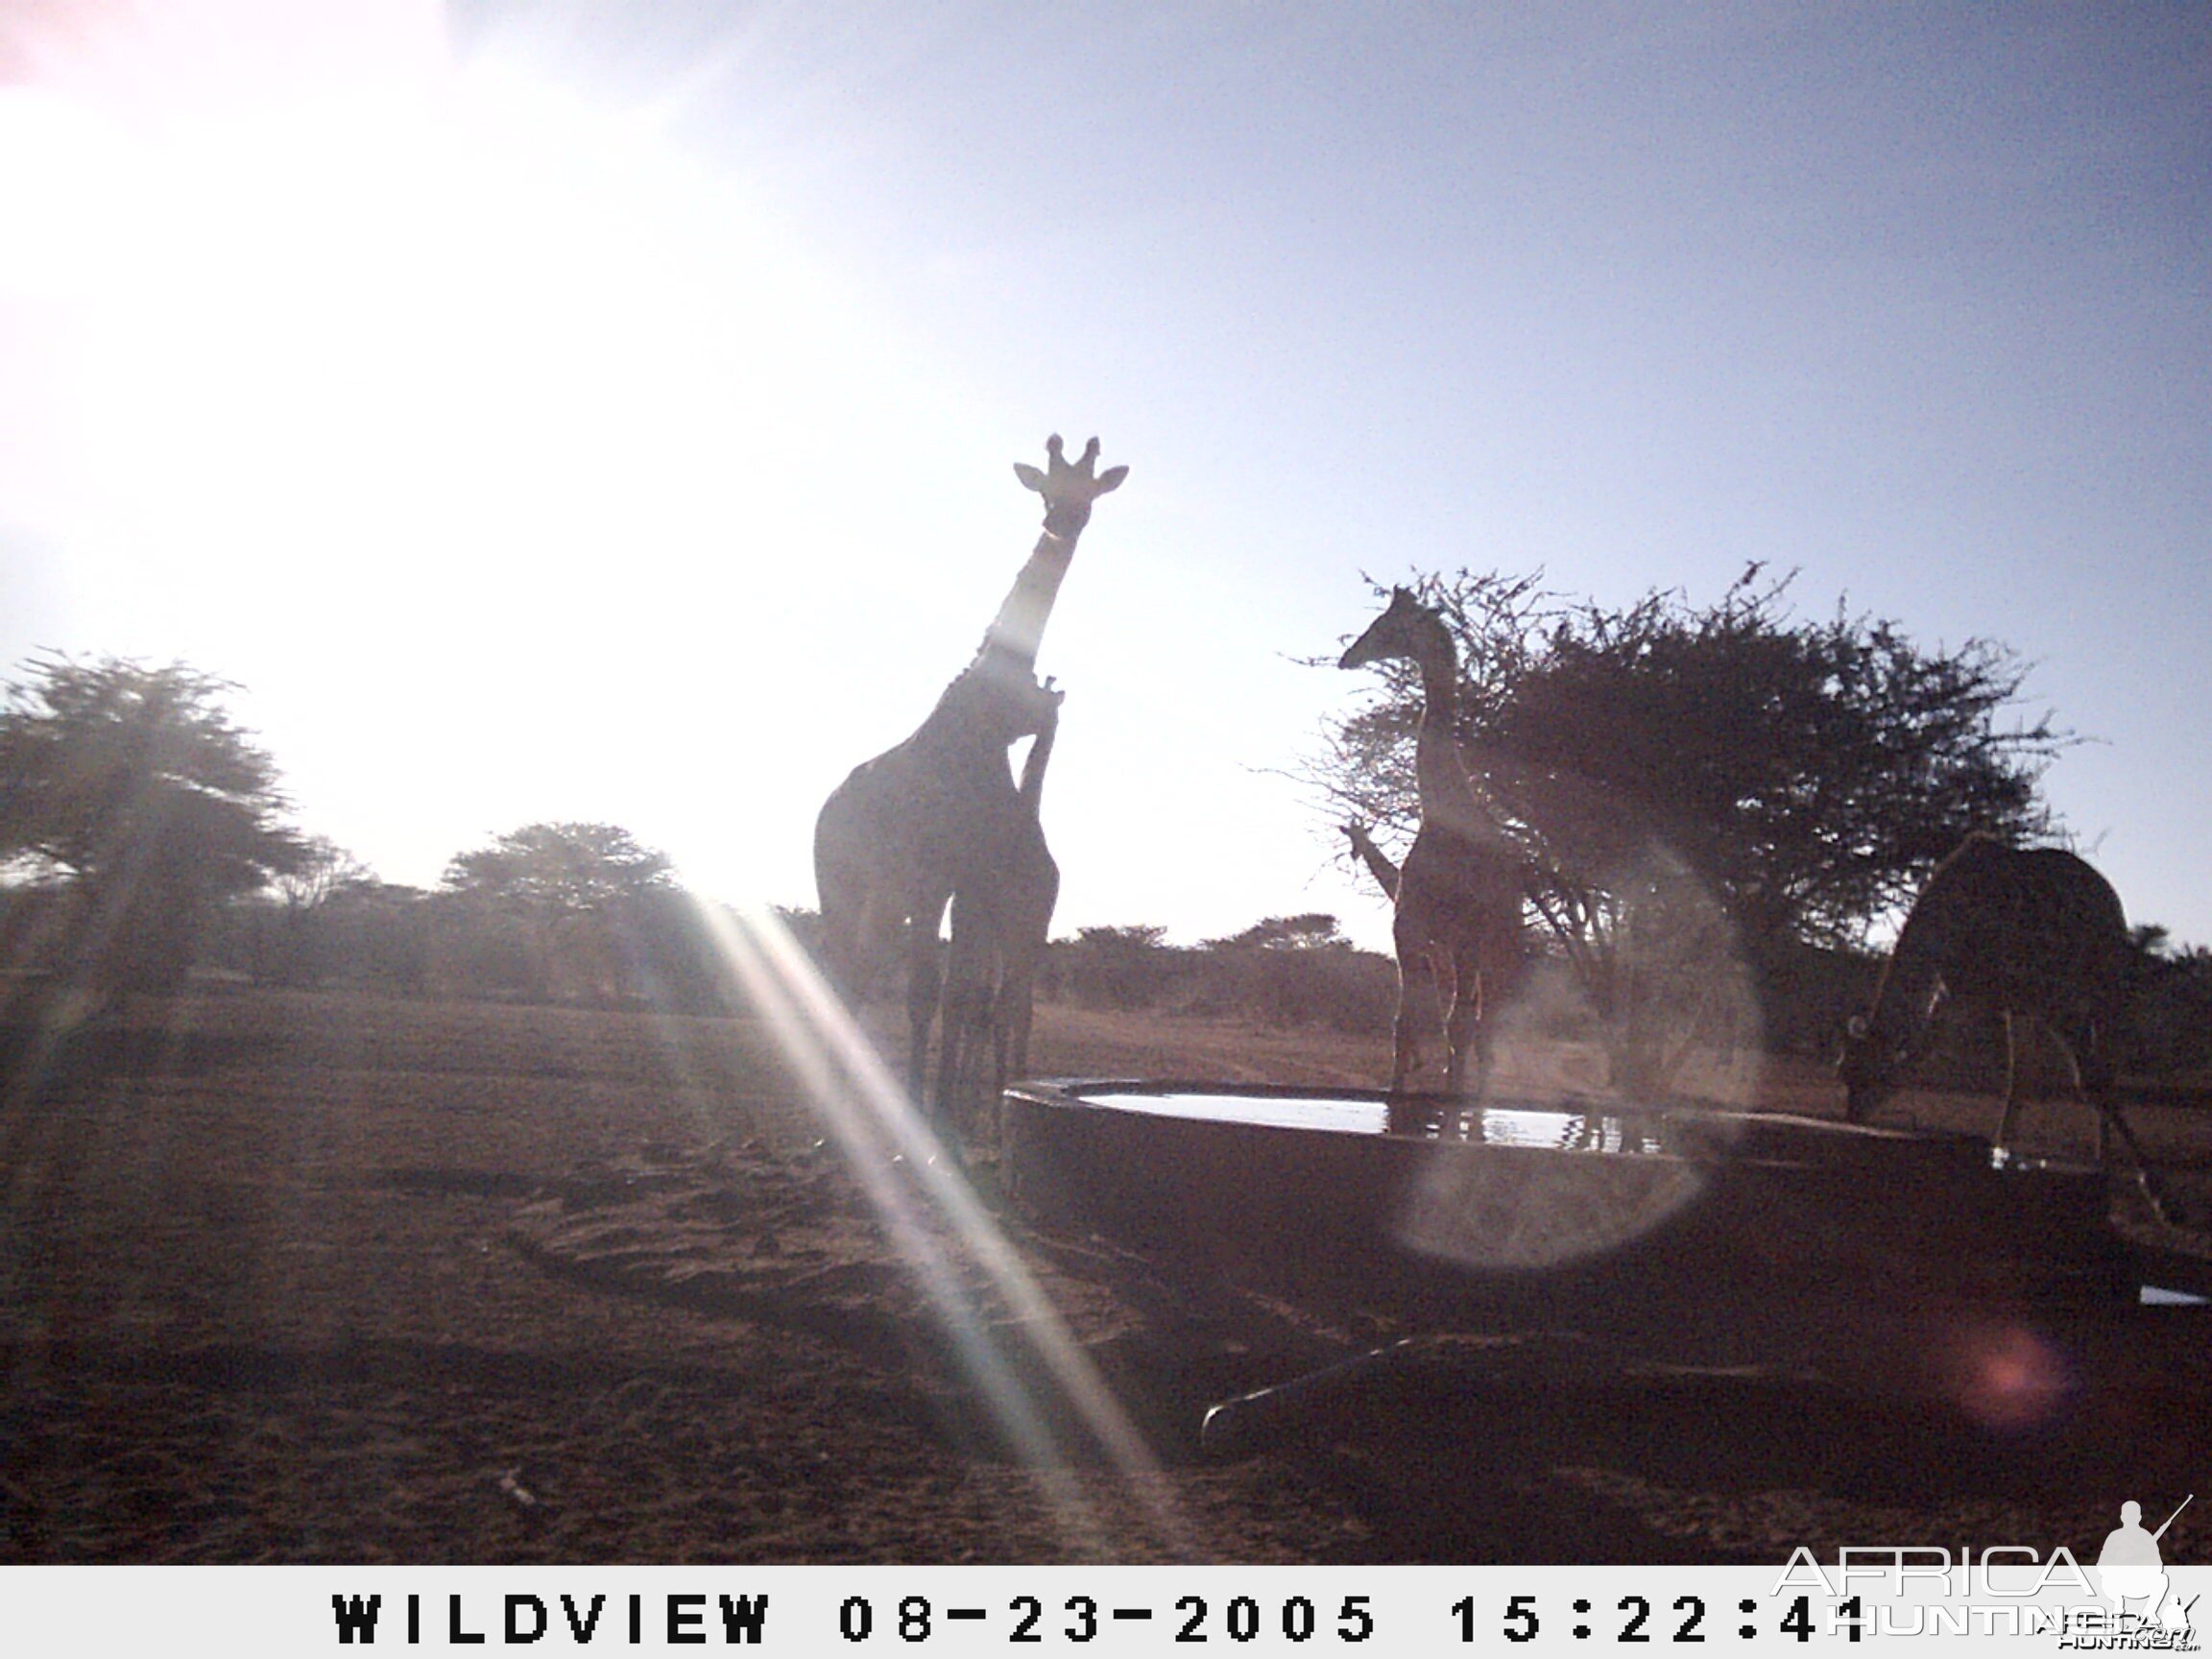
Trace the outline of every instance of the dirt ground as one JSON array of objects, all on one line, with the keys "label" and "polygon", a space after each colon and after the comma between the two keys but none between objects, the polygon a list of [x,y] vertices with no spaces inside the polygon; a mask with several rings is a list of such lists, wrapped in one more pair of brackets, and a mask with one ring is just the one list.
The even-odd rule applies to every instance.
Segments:
[{"label": "dirt ground", "polygon": [[[132,1009],[124,1025],[50,1053],[13,1036],[0,1130],[0,1560],[53,1562],[1758,1562],[1844,1543],[2026,1544],[2092,1553],[2128,1498],[2158,1516],[2212,1479],[2212,1308],[1983,1309],[1938,1298],[1905,1315],[1841,1301],[1842,1315],[1933,1357],[1889,1378],[1744,1355],[1661,1365],[1591,1319],[1420,1330],[1356,1300],[1322,1309],[1180,1277],[1154,1258],[1024,1215],[1001,1200],[988,1161],[962,1183],[878,1152],[851,1156],[763,1024],[749,1021],[237,992]],[[1372,1085],[1387,1066],[1382,1046],[1151,1017],[1042,1008],[1032,1068],[1040,1073]],[[1197,1431],[1208,1405],[1404,1337],[1403,1362],[1232,1455],[1208,1455]],[[1832,1112],[1816,1074],[1774,1069],[1762,1103]],[[2152,1148],[2189,1162],[2190,1115],[2171,1107],[2136,1115]],[[2212,1529],[2193,1504],[2163,1541],[2168,1562],[2212,1559]],[[922,1198],[953,1184],[993,1228],[972,1236]],[[2030,1134],[2079,1138],[2079,1117],[2044,1108]],[[1654,1289],[1654,1294],[1726,1297],[1725,1285]],[[1023,1276],[991,1272],[1001,1248]]]}]

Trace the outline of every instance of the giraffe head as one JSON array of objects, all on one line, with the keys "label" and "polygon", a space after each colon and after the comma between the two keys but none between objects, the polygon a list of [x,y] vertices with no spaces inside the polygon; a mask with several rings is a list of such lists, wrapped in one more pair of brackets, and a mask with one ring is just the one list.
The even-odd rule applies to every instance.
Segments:
[{"label": "giraffe head", "polygon": [[1847,1023],[1836,1073],[1846,1089],[1846,1119],[1855,1123],[1863,1120],[1893,1094],[1910,1055],[1908,1044],[1878,1034],[1873,1023],[1865,1015],[1854,1015]]},{"label": "giraffe head", "polygon": [[1419,661],[1450,646],[1450,637],[1437,612],[1421,604],[1407,589],[1396,588],[1388,607],[1341,656],[1339,668],[1353,668],[1388,659],[1406,658]]},{"label": "giraffe head", "polygon": [[1022,735],[1044,736],[1056,732],[1059,710],[1067,692],[1057,687],[1054,676],[1047,676],[1030,690],[1023,691],[1018,698]]},{"label": "giraffe head", "polygon": [[1118,466],[1097,474],[1094,469],[1100,447],[1098,438],[1090,438],[1079,461],[1071,466],[1065,459],[1062,438],[1057,433],[1047,438],[1047,469],[1041,470],[1024,463],[1015,463],[1016,475],[1025,487],[1044,495],[1046,507],[1045,528],[1056,536],[1069,539],[1078,535],[1087,523],[1094,499],[1118,488],[1129,472],[1127,466]]},{"label": "giraffe head", "polygon": [[946,702],[957,702],[969,726],[993,746],[1003,747],[1056,726],[1058,712],[1066,695],[1049,676],[1040,683],[1026,666],[1009,655],[986,648],[946,692]]}]

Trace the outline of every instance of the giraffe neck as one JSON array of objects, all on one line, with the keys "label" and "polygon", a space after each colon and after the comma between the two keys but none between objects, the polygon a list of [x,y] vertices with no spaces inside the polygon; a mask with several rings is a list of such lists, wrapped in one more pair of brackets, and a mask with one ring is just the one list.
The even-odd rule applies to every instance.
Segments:
[{"label": "giraffe neck", "polygon": [[1416,780],[1424,824],[1434,824],[1466,834],[1478,834],[1490,826],[1488,816],[1481,811],[1458,749],[1455,733],[1458,687],[1455,654],[1447,640],[1441,650],[1425,651],[1418,660],[1424,689],[1423,710],[1416,735]]},{"label": "giraffe neck", "polygon": [[993,651],[988,640],[974,661],[948,685],[929,715],[907,740],[907,748],[931,755],[974,780],[982,777],[1014,785],[1007,751],[1020,736],[1036,730],[1035,685],[1028,668],[1014,664]]},{"label": "giraffe neck", "polygon": [[1042,791],[1046,770],[1049,762],[1056,734],[1057,719],[1047,721],[1037,734],[1025,757],[1019,784],[1019,794],[1030,815],[1035,818],[1040,812]]},{"label": "giraffe neck", "polygon": [[1353,825],[1348,831],[1355,850],[1388,895],[1395,897],[1399,884],[1400,870],[1378,847],[1364,830]]},{"label": "giraffe neck", "polygon": [[1885,1045],[1903,1045],[1914,1055],[1929,1037],[1929,1011],[1936,981],[1943,974],[1949,949],[1950,918],[1941,904],[1928,904],[1925,894],[1905,922],[1879,978],[1867,1023],[1873,1035]]},{"label": "giraffe neck", "polygon": [[1078,531],[1060,535],[1048,527],[1044,531],[1002,603],[983,640],[982,651],[1000,653],[1029,668],[1034,665],[1044,631],[1076,546]]}]

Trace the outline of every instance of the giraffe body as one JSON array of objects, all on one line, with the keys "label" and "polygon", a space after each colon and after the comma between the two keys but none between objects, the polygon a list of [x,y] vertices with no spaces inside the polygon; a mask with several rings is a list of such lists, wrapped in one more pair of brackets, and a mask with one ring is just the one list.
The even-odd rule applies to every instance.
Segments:
[{"label": "giraffe body", "polygon": [[1004,659],[986,655],[949,686],[929,717],[902,743],[856,768],[826,802],[815,826],[815,867],[822,910],[824,963],[843,993],[856,1003],[870,995],[904,934],[913,1079],[919,1089],[940,987],[939,932],[953,893],[981,886],[1021,838],[1022,807],[1006,757],[1011,743],[1041,729],[1054,705],[1052,697]]},{"label": "giraffe body", "polygon": [[1525,859],[1491,821],[1459,755],[1454,731],[1457,694],[1457,651],[1439,615],[1400,588],[1386,610],[1342,656],[1339,665],[1347,669],[1388,659],[1410,659],[1421,671],[1425,700],[1415,748],[1421,824],[1396,878],[1392,937],[1400,974],[1391,1091],[1400,1093],[1420,1065],[1421,984],[1432,981],[1437,1001],[1445,1010],[1446,1093],[1461,1094],[1472,1063],[1474,1091],[1479,1094],[1488,1073],[1492,1030],[1487,1002],[1521,974],[1526,952],[1522,914]]}]

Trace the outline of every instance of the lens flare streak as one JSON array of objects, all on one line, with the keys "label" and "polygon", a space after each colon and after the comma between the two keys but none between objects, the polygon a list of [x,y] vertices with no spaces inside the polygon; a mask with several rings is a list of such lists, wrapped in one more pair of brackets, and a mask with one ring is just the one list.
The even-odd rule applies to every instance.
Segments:
[{"label": "lens flare streak", "polygon": [[[1101,1450],[1124,1476],[1157,1477],[1159,1463],[1059,1315],[984,1209],[881,1058],[778,917],[751,907],[739,914],[706,911],[720,952],[743,990],[747,1004],[768,1022],[784,1055],[905,1259],[914,1268],[963,1362],[1023,1461],[1042,1478],[1055,1512],[1085,1550],[1106,1554],[1105,1528],[1069,1473],[1069,1462],[994,1330],[987,1327],[936,1238],[923,1223],[919,1203],[941,1216],[1014,1313],[1013,1324]],[[1167,1546],[1188,1554],[1186,1526],[1156,1481],[1137,1481]]]}]

